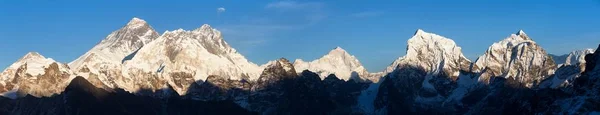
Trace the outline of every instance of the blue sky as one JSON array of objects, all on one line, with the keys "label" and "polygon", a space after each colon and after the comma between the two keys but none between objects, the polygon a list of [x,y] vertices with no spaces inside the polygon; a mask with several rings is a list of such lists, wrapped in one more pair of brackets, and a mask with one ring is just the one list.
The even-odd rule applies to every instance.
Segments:
[{"label": "blue sky", "polygon": [[131,18],[136,17],[144,19],[160,33],[181,28],[190,30],[197,28],[206,23],[222,31],[226,41],[253,62],[259,64],[282,57],[293,59],[313,60],[319,58],[338,45],[357,57],[370,72],[380,71],[397,58],[405,54],[406,42],[418,28],[453,39],[462,48],[465,56],[473,60],[480,55],[492,44],[522,29],[548,52],[554,54],[565,54],[573,50],[587,48],[596,48],[600,41],[600,0],[546,0],[542,1],[528,0],[465,0],[461,1],[435,0],[404,1],[394,0],[383,1],[341,0],[326,1],[320,0],[309,1],[303,0],[270,0],[266,1],[250,0],[214,0],[166,1],[104,0],[100,1],[82,0],[42,0],[38,1],[24,0],[1,0],[0,5],[0,67],[5,68],[30,51],[35,51],[61,62],[70,62],[90,49],[110,33],[125,25]]}]

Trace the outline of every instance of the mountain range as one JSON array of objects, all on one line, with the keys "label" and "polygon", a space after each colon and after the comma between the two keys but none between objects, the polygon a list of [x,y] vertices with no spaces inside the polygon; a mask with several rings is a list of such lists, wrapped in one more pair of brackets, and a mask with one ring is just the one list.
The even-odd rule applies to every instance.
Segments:
[{"label": "mountain range", "polygon": [[592,49],[578,50],[562,56],[550,55],[529,36],[521,30],[493,44],[476,60],[470,60],[463,55],[462,50],[452,39],[419,29],[415,33],[407,42],[406,54],[392,62],[386,69],[379,72],[370,72],[365,69],[357,58],[341,47],[336,47],[320,58],[312,61],[297,59],[292,62],[286,58],[275,59],[263,65],[252,63],[226,42],[220,31],[205,24],[194,30],[177,29],[159,34],[145,20],[134,18],[123,27],[111,33],[90,50],[75,60],[67,64],[58,62],[35,52],[30,52],[0,73],[0,114],[584,114],[600,111],[600,97],[598,97],[600,86],[600,53]]}]

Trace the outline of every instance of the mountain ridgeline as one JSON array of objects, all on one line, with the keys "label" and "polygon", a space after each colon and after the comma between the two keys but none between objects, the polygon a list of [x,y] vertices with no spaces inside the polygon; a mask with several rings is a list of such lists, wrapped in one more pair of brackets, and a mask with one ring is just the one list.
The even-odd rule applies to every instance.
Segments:
[{"label": "mountain ridgeline", "polygon": [[550,55],[522,30],[510,35],[504,39],[492,44],[477,60],[470,60],[463,55],[462,50],[453,40],[437,34],[429,33],[419,29],[408,41],[405,55],[394,60],[386,69],[379,72],[370,72],[365,69],[357,58],[340,47],[336,47],[322,57],[313,61],[297,59],[293,62],[284,58],[276,59],[260,66],[249,61],[226,42],[221,32],[207,24],[193,30],[179,29],[158,34],[145,20],[134,18],[126,25],[110,34],[90,50],[75,60],[67,64],[60,63],[35,52],[28,53],[0,74],[0,115],[53,114],[193,114],[263,114],[270,115],[289,114],[293,115],[318,114],[341,114],[374,115],[397,114],[586,114],[600,111],[600,65],[600,52],[590,49],[575,51],[563,56]]}]

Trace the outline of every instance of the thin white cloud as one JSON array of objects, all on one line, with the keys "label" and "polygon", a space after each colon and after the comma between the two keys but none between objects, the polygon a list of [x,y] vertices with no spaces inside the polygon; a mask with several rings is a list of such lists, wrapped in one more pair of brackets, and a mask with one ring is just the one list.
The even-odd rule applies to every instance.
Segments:
[{"label": "thin white cloud", "polygon": [[379,16],[384,14],[384,12],[378,11],[362,11],[364,12],[359,12],[351,14],[350,16],[358,18],[374,17]]},{"label": "thin white cloud", "polygon": [[218,9],[217,7],[217,13],[221,13],[226,11],[227,10],[223,7],[219,7]]}]

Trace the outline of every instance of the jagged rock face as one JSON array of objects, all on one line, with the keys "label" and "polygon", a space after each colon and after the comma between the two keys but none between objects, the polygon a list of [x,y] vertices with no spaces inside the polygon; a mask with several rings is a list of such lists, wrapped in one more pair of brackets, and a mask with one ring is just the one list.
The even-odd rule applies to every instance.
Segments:
[{"label": "jagged rock face", "polygon": [[[261,69],[257,65],[250,62],[234,49],[229,46],[223,39],[221,32],[205,24],[201,27],[193,31],[179,30],[165,32],[162,36],[146,45],[138,51],[135,56],[129,61],[125,62],[126,68],[123,69],[126,78],[133,78],[141,76],[156,76],[161,79],[163,79],[175,89],[181,95],[186,94],[187,86],[181,84],[189,84],[198,81],[206,81],[207,77],[213,75],[233,80],[254,80],[258,78],[258,73]],[[187,75],[173,75],[173,73],[183,73]]]},{"label": "jagged rock face", "polygon": [[298,76],[295,68],[287,59],[283,58],[277,60],[268,62],[269,63],[265,64],[266,66],[259,78],[256,82],[256,85],[253,87],[260,88],[264,88],[272,84],[276,84],[276,83],[286,79],[290,79],[294,78]]},{"label": "jagged rock face", "polygon": [[561,55],[559,56],[551,54],[550,55],[558,66],[559,67],[563,65],[574,65],[579,64],[584,66],[585,60],[585,55],[593,53],[596,50],[592,49],[585,49],[583,50],[577,50],[573,51],[568,54]]},{"label": "jagged rock face", "polygon": [[437,111],[431,111],[427,114],[438,114],[455,111],[456,109],[453,105],[457,103],[456,100],[460,100],[461,96],[465,95],[463,89],[468,89],[473,84],[470,76],[461,74],[469,70],[470,61],[462,55],[461,48],[456,45],[452,40],[438,35],[425,32],[418,29],[414,36],[408,40],[407,54],[403,57],[398,58],[393,64],[388,67],[385,73],[388,73],[380,87],[375,102],[375,113],[399,114],[404,112],[409,114],[411,113],[415,114],[430,109],[434,109]]},{"label": "jagged rock face", "polygon": [[323,80],[326,77],[331,74],[334,74],[342,79],[347,81],[351,79],[360,80],[368,80],[377,82],[377,80],[382,76],[377,76],[368,72],[362,65],[355,56],[351,55],[340,47],[336,47],[336,48],[330,51],[329,53],[318,59],[310,62],[305,62],[300,59],[295,60],[294,65],[297,71],[309,70],[318,73]]},{"label": "jagged rock face", "polygon": [[566,59],[567,60],[563,63],[566,65],[572,65],[581,64],[585,65],[585,57],[587,54],[591,54],[594,53],[595,50],[593,49],[587,49],[583,50],[579,50],[570,52]]},{"label": "jagged rock face", "polygon": [[490,46],[484,55],[480,56],[475,63],[474,70],[475,72],[484,73],[480,79],[484,83],[489,81],[492,77],[502,77],[514,79],[519,82],[524,83],[527,87],[531,87],[539,83],[543,79],[553,74],[556,68],[555,62],[552,59],[546,52],[522,31],[517,32],[519,33],[513,34],[507,38]]},{"label": "jagged rock face", "polygon": [[[98,87],[103,87],[107,86],[111,88],[116,88],[130,83],[125,80],[133,80],[128,78],[123,78],[122,70],[122,63],[134,57],[137,50],[160,36],[145,20],[137,18],[133,18],[127,25],[111,33],[103,40],[86,53],[70,63],[69,65],[76,74],[85,78],[91,77],[95,80],[97,78],[105,84],[105,85],[94,83]],[[79,72],[81,71],[87,71],[85,72]]]},{"label": "jagged rock face", "polygon": [[[566,86],[558,87],[555,89],[538,94],[538,96],[544,97],[539,105],[548,109],[543,109],[538,113],[551,114],[591,114],[589,112],[600,111],[597,105],[600,103],[600,99],[598,87],[600,87],[600,70],[597,66],[600,59],[600,53],[597,51],[591,54],[587,54],[584,59],[585,59],[585,71],[581,73],[579,77],[573,78],[573,82]],[[563,67],[577,66],[579,65],[566,65],[568,66],[563,66],[556,71],[557,76]],[[539,93],[540,91],[536,91]]]},{"label": "jagged rock face", "polygon": [[[339,79],[335,75],[331,75],[322,81],[318,74],[305,70],[298,75],[294,75],[286,77],[279,75],[274,76],[282,76],[283,79],[268,85],[260,86],[254,90],[245,102],[249,104],[248,109],[259,112],[262,114],[361,114],[362,112],[357,109],[357,104],[358,96],[362,90],[364,90],[368,84],[364,83],[360,83],[353,80],[345,81]],[[275,73],[269,70],[276,70],[281,71],[286,70],[281,67],[271,66],[269,66],[274,68],[266,68],[264,73]],[[262,74],[265,75],[274,75],[272,74]],[[289,73],[281,73],[284,74],[291,74]]]},{"label": "jagged rock face", "polygon": [[461,48],[457,46],[453,40],[446,38],[442,36],[430,33],[425,32],[419,29],[412,38],[408,39],[407,51],[406,55],[397,59],[388,67],[386,69],[383,73],[388,73],[392,72],[397,69],[401,69],[401,67],[405,67],[409,66],[412,67],[421,68],[430,73],[426,74],[438,75],[442,74],[455,79],[459,74],[459,70],[463,70],[465,71],[469,70],[470,62],[462,53]]},{"label": "jagged rock face", "polygon": [[28,94],[38,97],[55,95],[62,92],[68,83],[73,77],[73,73],[69,69],[67,65],[59,63],[50,58],[46,58],[43,56],[35,52],[31,52],[26,55],[10,66],[2,73],[2,79],[0,82],[3,89],[0,89],[0,93],[9,92],[15,89],[20,97],[24,96]]},{"label": "jagged rock face", "polygon": [[[592,49],[588,49],[584,50],[581,50],[573,51],[567,55],[564,56],[564,59],[558,59],[561,60],[566,60],[562,62],[560,62],[559,67],[550,77],[541,82],[539,87],[542,88],[555,88],[564,87],[572,84],[577,77],[581,76],[581,73],[585,71],[586,65],[585,57],[587,54],[591,54],[595,51]],[[555,59],[554,56],[553,59]]]}]

